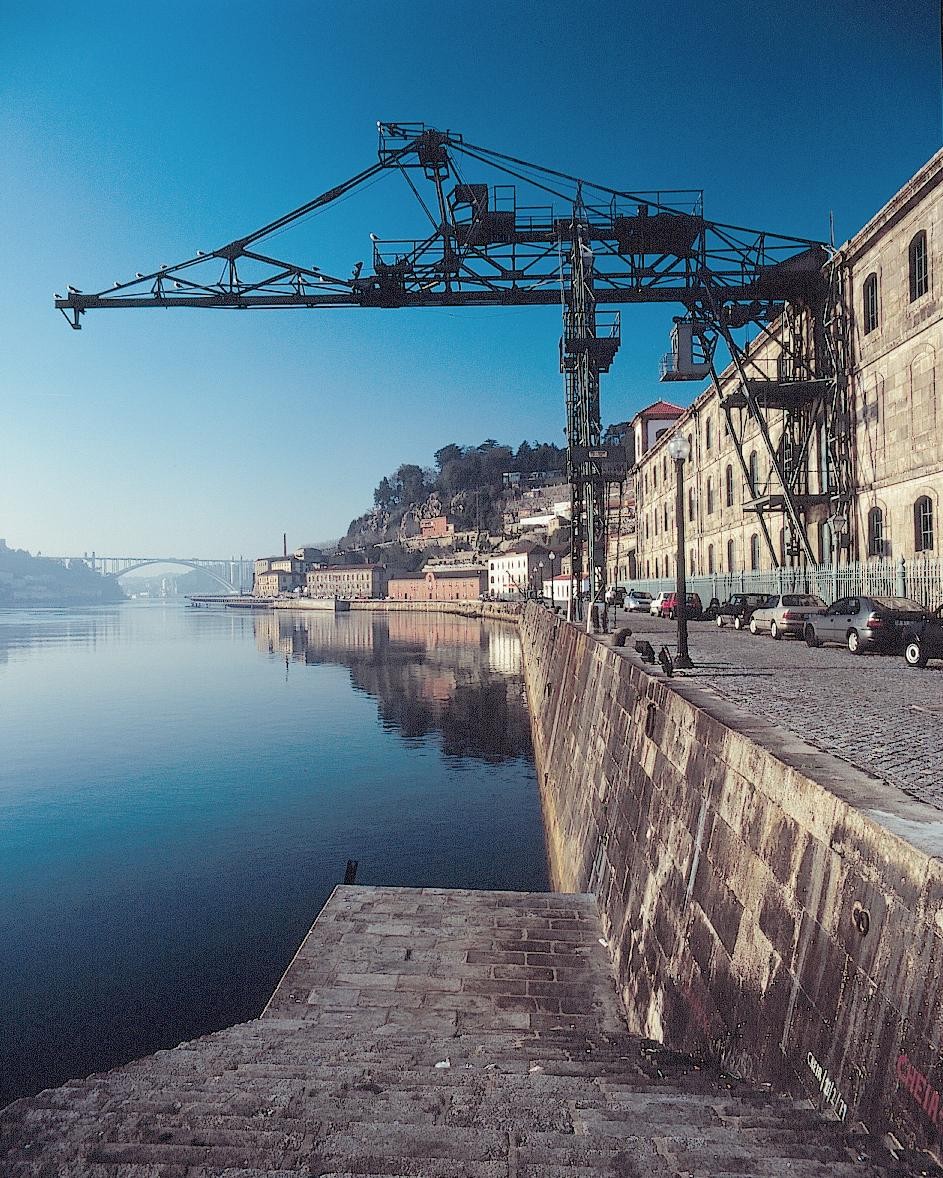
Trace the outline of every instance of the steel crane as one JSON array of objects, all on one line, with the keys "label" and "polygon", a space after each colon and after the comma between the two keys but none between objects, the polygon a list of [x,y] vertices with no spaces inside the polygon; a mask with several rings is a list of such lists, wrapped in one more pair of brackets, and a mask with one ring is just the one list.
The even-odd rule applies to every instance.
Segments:
[{"label": "steel crane", "polygon": [[[641,302],[681,304],[673,337],[683,342],[662,372],[663,379],[711,379],[717,388],[749,493],[744,509],[755,511],[775,565],[781,560],[766,523],[767,514],[781,512],[790,535],[789,554],[816,563],[807,533],[807,510],[826,498],[836,512],[847,508],[852,489],[839,265],[824,243],[707,221],[701,190],[622,191],[469,143],[461,135],[415,123],[380,123],[378,159],[371,166],[274,221],[227,244],[91,295],[72,287],[54,303],[76,330],[87,310],[181,307],[219,310],[528,306],[562,306],[560,365],[566,388],[566,429],[572,502],[572,599],[579,600],[586,580],[594,601],[605,586],[608,484],[628,477],[627,453],[602,444],[599,387],[620,346],[620,312],[601,308]],[[372,233],[372,266],[357,261],[346,277],[275,256],[270,244],[274,235],[347,196],[390,169],[400,173],[426,216],[427,228],[421,236],[383,242]],[[755,422],[773,475],[761,489],[743,453],[744,431]],[[745,330],[777,343],[782,355],[774,375],[754,362],[754,348],[741,341]],[[816,426],[824,430],[828,492],[811,484]],[[737,378],[721,385],[715,360],[717,342],[724,344]],[[503,183],[465,180],[466,168],[487,169]]]}]

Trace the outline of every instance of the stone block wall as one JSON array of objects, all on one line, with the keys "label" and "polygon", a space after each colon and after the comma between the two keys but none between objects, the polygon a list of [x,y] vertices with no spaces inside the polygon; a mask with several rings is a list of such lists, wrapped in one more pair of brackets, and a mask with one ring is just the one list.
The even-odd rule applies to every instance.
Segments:
[{"label": "stone block wall", "polygon": [[524,662],[554,885],[562,890],[596,893],[631,1029],[684,1051],[703,1052],[742,1076],[815,1099],[840,1118],[939,1152],[943,1085],[941,980],[943,973],[943,825],[939,811],[913,801],[760,720],[752,720],[693,684],[649,674],[640,664],[532,605],[521,620]]}]

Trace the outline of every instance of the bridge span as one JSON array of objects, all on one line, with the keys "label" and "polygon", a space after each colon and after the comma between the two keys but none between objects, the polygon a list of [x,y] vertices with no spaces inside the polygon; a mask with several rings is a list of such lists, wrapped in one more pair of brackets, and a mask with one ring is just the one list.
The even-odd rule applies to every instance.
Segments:
[{"label": "bridge span", "polygon": [[165,556],[104,556],[93,552],[71,557],[53,557],[62,562],[81,561],[103,576],[117,579],[138,569],[153,565],[175,565],[202,571],[228,592],[236,594],[252,591],[254,568],[253,561],[242,557],[212,558]]}]

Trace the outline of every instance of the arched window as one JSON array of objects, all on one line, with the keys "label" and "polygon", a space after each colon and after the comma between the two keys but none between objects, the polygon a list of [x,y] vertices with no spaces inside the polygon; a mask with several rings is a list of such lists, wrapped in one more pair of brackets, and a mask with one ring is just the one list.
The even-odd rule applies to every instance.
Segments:
[{"label": "arched window", "polygon": [[727,571],[732,574],[735,570],[735,544],[732,539],[727,541]]},{"label": "arched window", "polygon": [[867,518],[867,534],[868,556],[884,557],[884,516],[883,511],[878,505],[869,510]]},{"label": "arched window", "polygon": [[691,549],[689,553],[688,570],[692,576],[697,576],[696,561],[696,557],[694,549]]},{"label": "arched window", "polygon": [[693,489],[689,488],[688,493],[688,519],[693,522],[695,517],[695,502]]},{"label": "arched window", "polygon": [[934,512],[932,500],[927,496],[921,496],[914,505],[915,550],[920,553],[934,550]]},{"label": "arched window", "polygon": [[693,446],[693,439],[691,435],[687,435],[688,451],[687,462],[689,466],[693,458],[694,449]]},{"label": "arched window", "polygon": [[709,515],[713,513],[714,509],[714,495],[712,478],[708,476],[706,484],[706,513]]},{"label": "arched window", "polygon": [[752,495],[755,497],[758,489],[758,456],[755,450],[750,453],[748,465],[750,486]]},{"label": "arched window", "polygon": [[660,577],[660,563],[659,558],[656,557],[655,562],[655,575],[656,579]]},{"label": "arched window", "polygon": [[668,528],[668,505],[665,503],[664,508],[663,516],[664,530],[667,534]]},{"label": "arched window", "polygon": [[926,230],[921,230],[912,239],[909,246],[909,279],[910,299],[911,303],[929,292],[929,260]]},{"label": "arched window", "polygon": [[659,533],[659,513],[657,507],[653,514],[654,530],[654,534],[656,537]]},{"label": "arched window", "polygon": [[870,273],[864,281],[863,290],[863,330],[866,335],[876,329],[878,325],[878,281],[876,273]]},{"label": "arched window", "polygon": [[755,571],[759,569],[760,565],[760,543],[758,535],[754,533],[750,539],[750,554],[751,570]]},{"label": "arched window", "polygon": [[648,579],[651,575],[651,564],[649,560],[646,560],[646,576]]},{"label": "arched window", "polygon": [[728,464],[725,471],[725,506],[732,507],[734,503],[734,478],[732,465]]},{"label": "arched window", "polygon": [[710,418],[707,418],[705,425],[705,448],[708,452],[712,449],[713,437],[712,422]]},{"label": "arched window", "polygon": [[714,545],[708,545],[707,555],[708,569],[708,574],[713,575],[715,571]]}]

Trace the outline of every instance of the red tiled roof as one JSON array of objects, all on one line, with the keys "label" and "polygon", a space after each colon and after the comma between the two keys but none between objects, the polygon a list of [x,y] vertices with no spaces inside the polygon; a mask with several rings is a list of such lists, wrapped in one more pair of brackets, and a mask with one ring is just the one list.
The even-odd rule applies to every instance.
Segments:
[{"label": "red tiled roof", "polygon": [[642,417],[677,417],[681,415],[685,412],[685,408],[663,400],[659,400],[651,405],[644,408],[635,416]]}]

